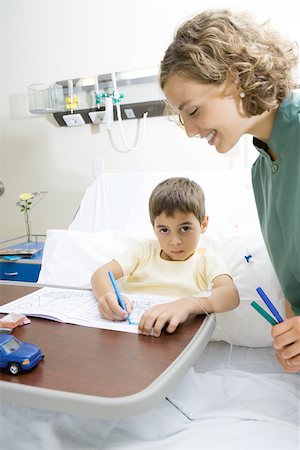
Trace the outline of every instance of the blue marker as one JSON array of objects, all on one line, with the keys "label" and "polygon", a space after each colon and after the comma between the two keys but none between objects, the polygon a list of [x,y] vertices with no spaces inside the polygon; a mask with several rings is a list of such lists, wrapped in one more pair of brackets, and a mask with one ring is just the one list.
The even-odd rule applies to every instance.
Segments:
[{"label": "blue marker", "polygon": [[[126,306],[123,300],[120,292],[117,285],[116,281],[112,272],[110,271],[109,270],[108,274],[110,278],[112,284],[118,300],[118,302],[121,307],[124,311],[128,311],[126,309]],[[131,323],[131,321],[129,315],[126,319],[129,323],[130,325]]]},{"label": "blue marker", "polygon": [[283,318],[281,316],[278,311],[262,289],[263,288],[258,287],[256,290],[268,308],[277,320],[279,323],[283,322]]}]

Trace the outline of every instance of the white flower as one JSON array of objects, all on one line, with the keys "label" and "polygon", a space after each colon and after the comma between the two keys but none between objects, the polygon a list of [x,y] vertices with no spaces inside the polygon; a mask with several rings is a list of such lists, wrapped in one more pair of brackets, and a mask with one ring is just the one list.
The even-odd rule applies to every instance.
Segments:
[{"label": "white flower", "polygon": [[32,193],[23,193],[19,195],[19,199],[23,201],[27,201],[32,198],[34,198]]},{"label": "white flower", "polygon": [[19,199],[16,203],[16,205],[20,207],[21,212],[24,212],[24,216],[26,229],[27,241],[31,243],[31,229],[29,217],[29,213],[30,209],[38,203],[41,199],[47,192],[48,191],[42,191],[38,192],[28,193],[23,193],[19,195]]}]

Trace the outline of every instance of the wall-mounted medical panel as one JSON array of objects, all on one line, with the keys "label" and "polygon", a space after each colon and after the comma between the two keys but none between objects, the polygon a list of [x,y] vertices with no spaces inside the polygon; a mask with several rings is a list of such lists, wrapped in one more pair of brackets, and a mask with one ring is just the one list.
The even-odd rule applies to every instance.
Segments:
[{"label": "wall-mounted medical panel", "polygon": [[[80,126],[86,124],[100,124],[112,120],[118,120],[117,108],[113,108],[118,102],[122,120],[142,119],[146,113],[148,117],[163,116],[165,108],[165,102],[163,93],[160,88],[156,69],[144,69],[139,71],[119,72],[112,74],[103,74],[85,78],[57,81],[50,86],[32,85],[28,88],[30,111],[36,114],[42,114],[53,113],[56,122],[61,126]],[[109,114],[108,109],[110,109],[110,118]]]},{"label": "wall-mounted medical panel", "polygon": [[[137,119],[143,118],[144,113],[147,112],[148,113],[147,117],[155,117],[164,115],[165,106],[165,102],[162,100],[158,100],[154,101],[150,101],[146,102],[125,104],[121,104],[121,114],[122,120]],[[85,124],[96,124],[105,123],[105,107],[99,107],[101,108],[81,109],[76,110],[76,113],[66,112],[58,112],[52,113],[57,123],[61,126],[73,126],[71,125],[67,125],[66,120],[66,116],[70,116],[70,124],[72,121],[72,117],[80,114]],[[117,120],[117,113],[115,109],[113,111],[113,120]],[[74,126],[76,126],[76,119],[74,119]]]}]

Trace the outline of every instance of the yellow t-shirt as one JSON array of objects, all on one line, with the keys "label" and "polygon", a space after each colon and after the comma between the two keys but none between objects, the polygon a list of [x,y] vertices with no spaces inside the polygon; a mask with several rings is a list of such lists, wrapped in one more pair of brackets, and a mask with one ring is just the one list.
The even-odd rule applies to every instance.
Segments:
[{"label": "yellow t-shirt", "polygon": [[178,298],[189,296],[196,296],[203,292],[211,289],[212,283],[215,277],[224,274],[231,276],[226,264],[212,249],[206,248],[197,248],[194,254],[188,259],[184,261],[169,261],[162,259],[160,255],[161,251],[158,241],[154,240],[144,240],[133,247],[127,249],[118,257],[113,259],[121,265],[124,275],[119,281],[120,290],[127,292],[133,292],[164,296],[170,296]]}]

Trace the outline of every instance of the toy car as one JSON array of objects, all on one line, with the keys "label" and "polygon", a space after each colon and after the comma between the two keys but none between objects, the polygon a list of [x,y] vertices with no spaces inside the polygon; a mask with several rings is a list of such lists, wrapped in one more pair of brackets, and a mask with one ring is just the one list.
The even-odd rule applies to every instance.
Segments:
[{"label": "toy car", "polygon": [[0,334],[0,368],[8,369],[8,370],[12,375],[16,375],[24,371],[28,371],[34,367],[42,360],[44,356],[39,348],[35,345],[30,343],[24,342],[12,335],[6,334]]}]

